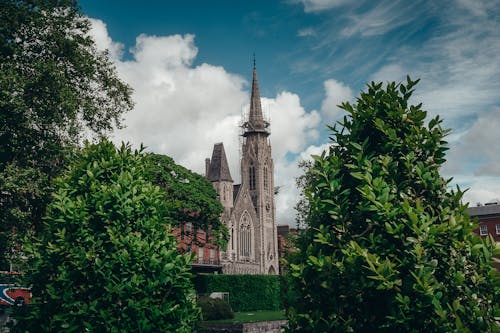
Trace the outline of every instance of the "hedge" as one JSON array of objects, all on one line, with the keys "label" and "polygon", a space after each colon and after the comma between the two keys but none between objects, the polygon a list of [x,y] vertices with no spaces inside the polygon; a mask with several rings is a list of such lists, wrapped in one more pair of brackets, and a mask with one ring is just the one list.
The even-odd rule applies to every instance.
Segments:
[{"label": "hedge", "polygon": [[229,292],[229,301],[231,306],[234,311],[275,310],[279,310],[281,305],[280,288],[280,277],[275,275],[207,275],[201,274],[194,277],[194,282],[195,288],[198,294],[206,294],[214,292]]}]

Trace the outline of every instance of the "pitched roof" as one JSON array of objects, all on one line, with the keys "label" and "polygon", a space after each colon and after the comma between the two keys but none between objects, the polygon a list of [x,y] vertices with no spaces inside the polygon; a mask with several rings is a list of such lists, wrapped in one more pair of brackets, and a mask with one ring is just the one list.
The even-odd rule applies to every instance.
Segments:
[{"label": "pitched roof", "polygon": [[215,143],[213,151],[212,156],[208,170],[207,178],[211,181],[233,181],[231,176],[224,148],[223,143]]},{"label": "pitched roof", "polygon": [[474,217],[475,216],[496,215],[500,215],[500,204],[491,204],[489,205],[479,206],[475,207],[471,207],[467,208],[467,212],[468,212],[470,216]]}]

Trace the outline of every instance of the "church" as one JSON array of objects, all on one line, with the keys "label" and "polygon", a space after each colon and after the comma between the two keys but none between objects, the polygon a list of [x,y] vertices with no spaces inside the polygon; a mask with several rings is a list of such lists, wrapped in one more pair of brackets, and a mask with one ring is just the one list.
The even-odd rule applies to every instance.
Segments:
[{"label": "church", "polygon": [[212,157],[206,159],[206,177],[213,185],[224,208],[221,218],[228,228],[230,237],[226,251],[220,253],[220,260],[223,274],[278,274],[278,263],[277,230],[275,216],[274,183],[273,161],[271,153],[269,122],[264,119],[262,111],[256,68],[254,62],[249,115],[244,121],[242,131],[241,184],[234,184],[229,167],[223,143],[215,143],[213,150]]}]

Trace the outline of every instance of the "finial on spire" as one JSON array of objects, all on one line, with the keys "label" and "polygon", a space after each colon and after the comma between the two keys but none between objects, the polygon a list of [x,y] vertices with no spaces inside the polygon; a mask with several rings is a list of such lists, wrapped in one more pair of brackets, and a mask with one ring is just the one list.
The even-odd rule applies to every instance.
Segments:
[{"label": "finial on spire", "polygon": [[256,62],[255,51],[253,54],[253,68],[256,69]]}]

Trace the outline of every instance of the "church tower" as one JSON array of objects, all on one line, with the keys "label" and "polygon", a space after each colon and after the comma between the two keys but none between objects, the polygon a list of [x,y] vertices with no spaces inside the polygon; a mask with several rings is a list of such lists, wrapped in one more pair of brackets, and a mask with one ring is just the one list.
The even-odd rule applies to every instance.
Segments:
[{"label": "church tower", "polygon": [[277,237],[277,232],[275,218],[274,183],[274,168],[269,137],[270,133],[269,128],[269,122],[265,120],[263,116],[255,62],[254,63],[249,116],[243,125],[243,138],[241,166],[241,178],[242,186],[248,188],[250,195],[258,217],[259,225],[257,229],[260,250],[260,263],[263,274],[276,274],[278,270]]},{"label": "church tower", "polygon": [[249,115],[242,125],[242,134],[243,138],[241,164],[241,184],[233,184],[223,144],[215,143],[211,159],[206,158],[206,176],[211,182],[218,194],[224,210],[221,218],[228,228],[230,239],[226,250],[221,252],[221,266],[224,274],[278,274],[277,231],[275,219],[274,184],[274,167],[271,152],[269,124],[263,117],[256,68],[254,63]]},{"label": "church tower", "polygon": [[231,210],[233,207],[233,181],[230,172],[224,148],[223,143],[215,143],[211,159],[207,158],[205,161],[206,165],[206,176],[212,183],[220,199],[221,203],[225,210]]}]

